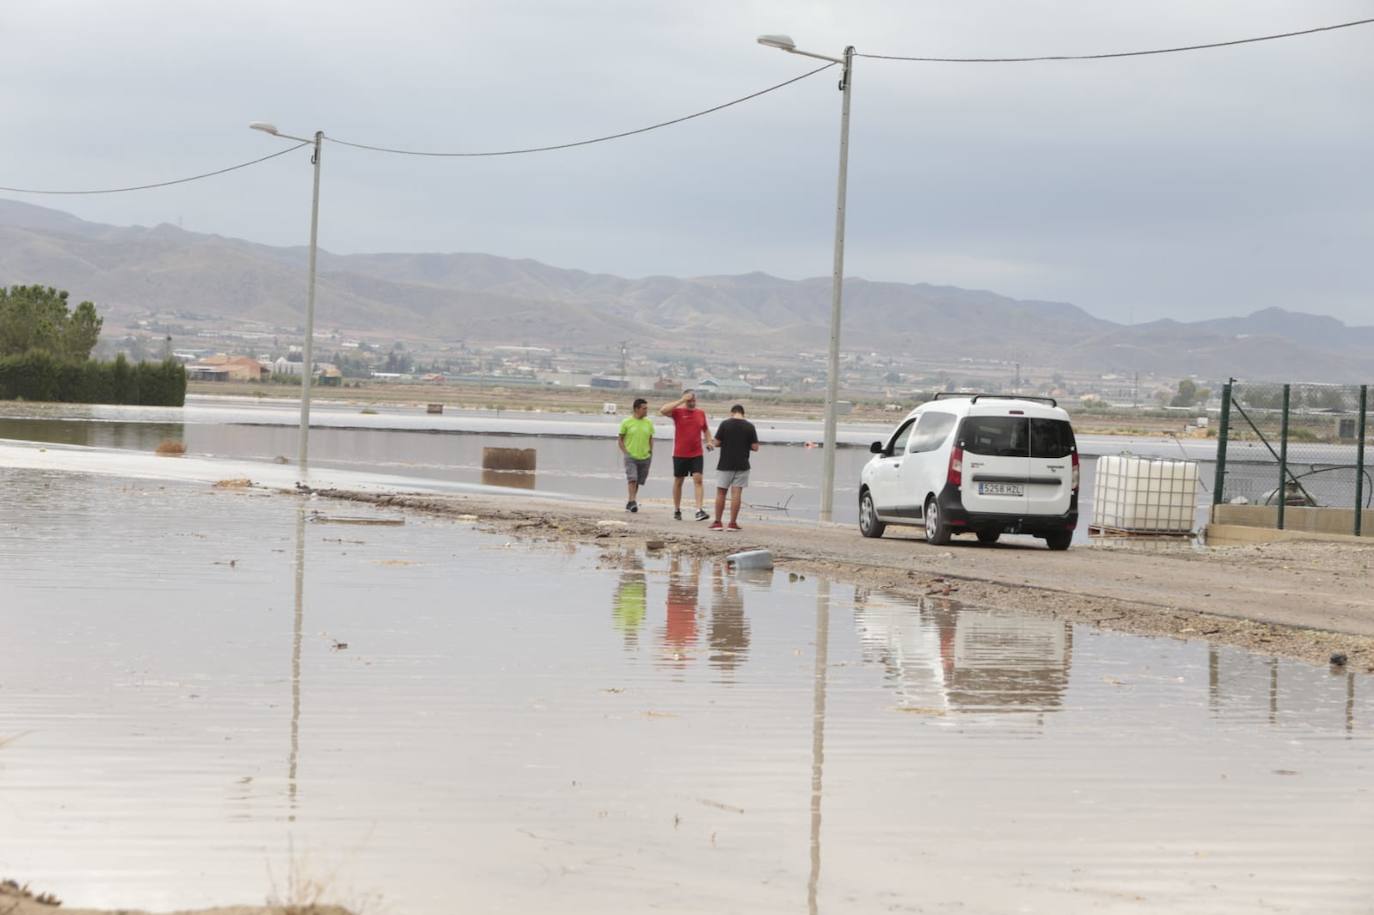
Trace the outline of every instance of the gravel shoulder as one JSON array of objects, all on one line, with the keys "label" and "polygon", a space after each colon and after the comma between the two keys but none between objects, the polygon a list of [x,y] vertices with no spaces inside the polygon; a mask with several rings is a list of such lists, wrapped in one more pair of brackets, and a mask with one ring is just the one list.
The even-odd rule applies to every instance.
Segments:
[{"label": "gravel shoulder", "polygon": [[667,502],[643,502],[639,514],[626,513],[619,504],[505,497],[405,495],[323,490],[316,495],[462,519],[521,539],[601,544],[621,542],[716,558],[745,549],[769,549],[779,568],[821,575],[910,598],[937,595],[971,605],[1038,613],[1132,633],[1204,640],[1325,664],[1335,652],[1345,654],[1351,669],[1374,672],[1374,545],[1314,542],[1290,542],[1223,547],[1153,542],[1075,546],[1066,552],[1050,552],[1037,541],[985,546],[961,537],[942,548],[923,543],[920,528],[890,528],[882,539],[863,539],[853,526],[741,518],[747,529],[738,533],[711,533],[704,522],[673,521]]}]

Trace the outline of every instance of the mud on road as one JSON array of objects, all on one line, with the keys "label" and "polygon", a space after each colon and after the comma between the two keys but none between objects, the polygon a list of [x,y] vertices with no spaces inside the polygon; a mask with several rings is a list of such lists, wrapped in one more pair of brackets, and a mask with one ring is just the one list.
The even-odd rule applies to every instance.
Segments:
[{"label": "mud on road", "polygon": [[941,548],[924,544],[918,528],[890,528],[882,539],[863,539],[851,525],[750,521],[742,533],[709,532],[704,522],[673,521],[667,503],[644,502],[636,515],[604,503],[482,497],[413,495],[320,490],[315,495],[453,517],[523,539],[601,544],[618,541],[713,558],[748,549],[770,549],[780,569],[820,575],[909,598],[937,595],[974,606],[1031,612],[1131,633],[1208,641],[1327,665],[1334,654],[1345,654],[1350,669],[1374,672],[1374,545],[1314,542],[1290,542],[1221,547],[1158,543],[1078,545],[1066,552],[1051,552],[1035,541],[986,545],[960,538]]}]

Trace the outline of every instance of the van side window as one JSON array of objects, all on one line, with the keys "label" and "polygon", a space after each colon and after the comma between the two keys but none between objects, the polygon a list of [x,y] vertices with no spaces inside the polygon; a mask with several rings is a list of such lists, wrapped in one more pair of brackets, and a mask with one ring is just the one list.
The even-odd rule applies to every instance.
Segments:
[{"label": "van side window", "polygon": [[902,425],[897,431],[888,446],[887,451],[888,455],[898,455],[905,452],[908,440],[917,419],[913,418]]},{"label": "van side window", "polygon": [[922,415],[908,446],[908,453],[917,453],[937,450],[943,443],[951,429],[955,426],[957,419],[954,415],[941,412],[931,411]]}]

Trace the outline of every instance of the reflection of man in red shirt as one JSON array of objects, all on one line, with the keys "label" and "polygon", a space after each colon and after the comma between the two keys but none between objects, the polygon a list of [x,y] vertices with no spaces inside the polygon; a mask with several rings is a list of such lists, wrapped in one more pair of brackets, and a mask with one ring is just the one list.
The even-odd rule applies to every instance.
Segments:
[{"label": "reflection of man in red shirt", "polygon": [[663,406],[660,410],[661,415],[671,417],[675,425],[675,436],[673,456],[674,472],[673,495],[675,520],[681,520],[681,504],[683,481],[690,475],[695,483],[696,509],[695,521],[706,520],[709,516],[703,508],[704,491],[703,478],[703,450],[713,450],[706,412],[698,408],[694,391],[688,388],[677,401]]},{"label": "reflection of man in red shirt", "polygon": [[684,655],[684,650],[695,646],[698,639],[698,624],[697,620],[699,580],[700,576],[699,564],[694,561],[689,571],[684,574],[679,559],[675,556],[671,564],[667,591],[666,612],[666,628],[664,634],[665,648],[677,655]]}]

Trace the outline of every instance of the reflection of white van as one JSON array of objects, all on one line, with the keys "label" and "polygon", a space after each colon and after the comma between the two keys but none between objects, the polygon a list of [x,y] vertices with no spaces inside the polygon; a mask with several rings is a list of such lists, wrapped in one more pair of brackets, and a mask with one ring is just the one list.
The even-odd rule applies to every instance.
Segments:
[{"label": "reflection of white van", "polygon": [[980,394],[942,394],[912,411],[885,442],[872,443],[874,456],[862,470],[860,490],[860,532],[867,537],[880,537],[888,524],[923,524],[927,542],[944,545],[953,534],[972,533],[983,543],[995,543],[1003,532],[1031,534],[1045,539],[1050,549],[1067,550],[1078,519],[1079,459],[1069,416],[1052,398]]}]

